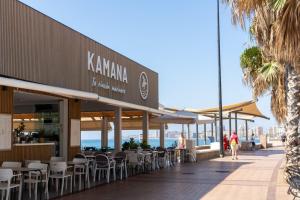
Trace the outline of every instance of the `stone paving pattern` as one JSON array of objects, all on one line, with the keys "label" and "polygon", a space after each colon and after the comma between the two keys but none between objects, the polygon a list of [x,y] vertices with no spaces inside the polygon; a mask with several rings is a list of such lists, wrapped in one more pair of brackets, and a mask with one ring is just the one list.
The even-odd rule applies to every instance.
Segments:
[{"label": "stone paving pattern", "polygon": [[102,185],[84,192],[78,193],[61,198],[63,200],[91,200],[95,199],[104,200],[130,200],[134,199],[139,200],[197,200],[201,199],[208,200],[266,200],[288,200],[293,198],[286,193],[288,187],[283,178],[283,159],[284,157],[282,148],[274,148],[274,149],[255,151],[257,152],[244,152],[239,156],[239,160],[231,160],[231,156],[192,163],[187,163],[171,168],[165,169],[149,174],[143,174],[129,178],[125,181],[119,181],[109,184]]}]

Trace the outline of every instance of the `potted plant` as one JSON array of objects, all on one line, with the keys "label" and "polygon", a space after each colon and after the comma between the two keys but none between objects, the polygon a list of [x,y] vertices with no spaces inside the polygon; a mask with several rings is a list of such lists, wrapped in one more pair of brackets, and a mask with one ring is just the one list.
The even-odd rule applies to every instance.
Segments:
[{"label": "potted plant", "polygon": [[130,148],[130,143],[128,142],[124,142],[122,145],[123,150],[129,150]]},{"label": "potted plant", "polygon": [[142,140],[142,144],[141,142],[140,147],[143,149],[149,149],[152,147],[146,143],[148,142],[144,140],[143,142]]},{"label": "potted plant", "polygon": [[135,142],[134,138],[130,138],[129,145],[131,150],[132,149],[137,149],[139,145],[137,145],[139,144]]},{"label": "potted plant", "polygon": [[14,129],[15,134],[16,138],[16,142],[19,143],[20,143],[20,138],[21,140],[22,133],[25,129],[25,124],[22,122],[21,122],[18,127]]}]

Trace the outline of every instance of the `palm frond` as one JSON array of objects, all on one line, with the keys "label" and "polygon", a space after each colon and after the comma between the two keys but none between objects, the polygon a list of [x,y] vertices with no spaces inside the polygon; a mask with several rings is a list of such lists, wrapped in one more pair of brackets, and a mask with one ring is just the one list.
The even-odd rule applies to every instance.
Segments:
[{"label": "palm frond", "polygon": [[266,92],[270,91],[271,87],[271,86],[261,74],[259,74],[255,80],[253,86],[253,96],[256,98],[264,95]]},{"label": "palm frond", "polygon": [[267,82],[273,85],[278,81],[279,68],[280,66],[277,62],[271,61],[272,62],[265,63],[264,62],[262,66],[259,70],[259,72],[261,75],[266,81]]},{"label": "palm frond", "polygon": [[281,10],[284,6],[286,2],[286,0],[272,0],[271,3],[271,7],[277,11]]},{"label": "palm frond", "polygon": [[251,16],[255,10],[257,8],[262,6],[268,2],[268,0],[223,0],[223,2],[224,2],[231,7],[232,15],[232,20],[233,24],[237,24],[241,25],[242,28],[245,28],[245,24],[246,20],[251,18]]},{"label": "palm frond", "polygon": [[280,69],[278,76],[278,78],[277,85],[274,85],[272,90],[271,97],[271,110],[273,114],[278,122],[279,123],[284,123],[286,118],[287,111],[286,94],[285,79],[285,75],[284,70],[282,70]]},{"label": "palm frond", "polygon": [[[278,22],[278,27],[276,33],[277,40],[276,45],[276,54],[279,60],[295,65],[300,55],[300,28],[300,0],[287,0],[280,12],[280,19]],[[299,73],[300,69],[296,68]]]}]

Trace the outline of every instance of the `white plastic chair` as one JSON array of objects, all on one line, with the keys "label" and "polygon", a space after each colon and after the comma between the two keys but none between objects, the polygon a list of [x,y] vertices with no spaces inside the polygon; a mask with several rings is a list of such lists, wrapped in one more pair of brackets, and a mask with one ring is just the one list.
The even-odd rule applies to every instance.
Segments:
[{"label": "white plastic chair", "polygon": [[32,163],[41,163],[41,160],[25,160],[25,165],[27,168],[29,164]]},{"label": "white plastic chair", "polygon": [[[56,181],[56,189],[58,193],[58,183],[60,179],[62,180],[61,189],[61,195],[63,195],[64,188],[65,184],[65,179],[70,179],[70,191],[72,194],[72,187],[73,189],[72,182],[73,175],[71,172],[67,171],[67,163],[65,162],[50,162],[50,173],[49,178],[53,180],[54,178]],[[67,187],[67,181],[66,183],[66,189]]]},{"label": "white plastic chair", "polygon": [[13,183],[11,183],[13,178],[16,175],[13,175],[13,171],[10,169],[0,169],[0,189],[2,192],[1,200],[2,199],[4,198],[4,193],[6,190],[6,200],[8,200],[10,196],[10,190],[14,188],[19,188],[19,192],[18,199],[21,200],[22,190],[22,183],[20,182],[19,184]]},{"label": "white plastic chair", "polygon": [[82,175],[86,176],[84,181],[88,183],[88,187],[90,187],[89,172],[89,161],[87,159],[83,158],[75,158],[73,159],[74,167],[74,186],[76,186],[76,176],[80,177],[79,178],[79,190],[81,190],[81,186],[82,180],[81,182]]},{"label": "white plastic chair", "polygon": [[50,162],[64,162],[65,161],[64,157],[54,157],[54,156],[50,158]]},{"label": "white plastic chair", "polygon": [[[2,167],[5,168],[20,168],[22,167],[22,163],[21,162],[5,161],[2,163]],[[22,176],[23,175],[19,172],[15,171],[13,171],[14,173],[14,178],[21,180]]]},{"label": "white plastic chair", "polygon": [[106,174],[107,183],[111,182],[110,181],[110,174],[111,170],[113,170],[114,180],[116,180],[116,166],[115,161],[112,160],[106,156],[101,154],[97,154],[95,158],[95,163],[96,161],[94,172],[94,183],[96,180],[96,174],[98,170],[98,180],[100,181],[101,172],[105,172]]},{"label": "white plastic chair", "polygon": [[21,168],[22,164],[21,162],[15,162],[5,161],[2,163],[2,167],[9,168]]},{"label": "white plastic chair", "polygon": [[167,165],[167,152],[165,151],[159,151],[158,154],[158,159],[159,167],[161,168],[165,168]]},{"label": "white plastic chair", "polygon": [[143,151],[142,153],[143,155],[142,160],[143,158],[144,166],[147,168],[145,169],[143,170],[151,170],[152,168],[152,156],[153,156],[151,152],[149,151]]},{"label": "white plastic chair", "polygon": [[116,160],[115,158],[116,164],[116,169],[120,169],[120,178],[122,181],[123,177],[123,172],[125,172],[125,178],[129,177],[128,176],[127,167],[127,154],[124,152],[119,152],[114,155],[119,158]]},{"label": "white plastic chair", "polygon": [[157,169],[159,169],[158,156],[158,152],[157,151],[153,151],[152,154],[152,170],[155,171]]},{"label": "white plastic chair", "polygon": [[[39,171],[33,171],[29,172],[29,174],[28,178],[23,181],[28,184],[29,184],[29,196],[31,199],[31,186],[33,183],[34,187],[35,195],[35,200],[37,199],[37,194],[38,184],[40,183],[44,183],[45,185],[45,190],[46,198],[49,199],[48,184],[49,181],[48,166],[47,164],[37,163],[39,162],[28,163],[28,168],[39,169],[41,170]],[[42,178],[41,176],[42,174]]]},{"label": "white plastic chair", "polygon": [[132,169],[136,169],[136,167],[139,173],[139,170],[141,167],[143,171],[143,161],[142,154],[138,154],[138,153],[132,151],[128,151],[127,154],[128,160],[128,164]]}]

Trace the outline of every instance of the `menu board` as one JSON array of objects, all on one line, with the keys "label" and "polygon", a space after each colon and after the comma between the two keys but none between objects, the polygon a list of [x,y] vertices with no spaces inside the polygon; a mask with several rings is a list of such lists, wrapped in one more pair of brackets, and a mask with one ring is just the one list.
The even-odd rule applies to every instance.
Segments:
[{"label": "menu board", "polygon": [[80,146],[81,135],[80,132],[80,120],[78,119],[71,119],[71,140],[70,138],[71,143],[70,145],[71,147],[75,147],[76,145],[76,147]]},{"label": "menu board", "polygon": [[12,134],[12,116],[9,114],[0,114],[0,150],[11,150]]}]

